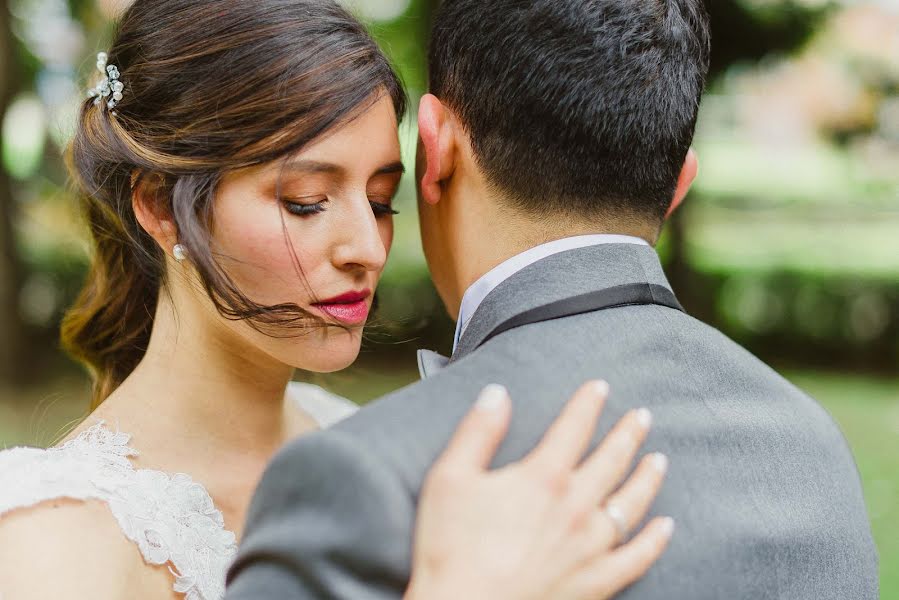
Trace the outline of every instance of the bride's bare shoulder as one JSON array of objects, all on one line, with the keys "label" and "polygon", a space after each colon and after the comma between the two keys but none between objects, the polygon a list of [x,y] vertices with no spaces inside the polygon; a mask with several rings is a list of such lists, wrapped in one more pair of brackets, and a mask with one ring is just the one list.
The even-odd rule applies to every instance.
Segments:
[{"label": "bride's bare shoulder", "polygon": [[136,545],[126,538],[108,507],[103,502],[60,499],[44,502],[32,507],[15,510],[0,518],[0,593],[7,597],[25,600],[55,598],[110,600],[152,598],[177,598],[172,586],[172,577],[164,566],[156,567],[145,563]]}]

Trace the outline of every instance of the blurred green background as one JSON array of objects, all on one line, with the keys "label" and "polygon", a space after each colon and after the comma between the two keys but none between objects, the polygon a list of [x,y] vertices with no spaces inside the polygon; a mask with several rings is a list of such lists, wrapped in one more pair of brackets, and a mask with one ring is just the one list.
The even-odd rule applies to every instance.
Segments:
[{"label": "blurred green background", "polygon": [[[882,598],[899,598],[899,0],[707,0],[713,21],[713,72],[703,104],[696,142],[702,168],[695,191],[668,227],[660,248],[676,292],[692,314],[724,330],[821,401],[842,427],[856,455],[881,556]],[[89,384],[84,373],[58,351],[58,321],[81,284],[88,258],[82,226],[61,161],[61,152],[72,130],[76,105],[86,92],[96,53],[107,48],[113,20],[127,0],[5,0],[0,16],[0,106],[2,114],[2,168],[0,172],[0,447],[21,444],[49,445],[87,412]],[[332,376],[298,375],[362,402],[414,380],[416,347],[450,351],[452,328],[429,281],[418,238],[412,180],[405,180],[398,204],[397,239],[380,294],[380,308],[356,367]],[[345,0],[370,26],[400,69],[415,106],[427,82],[424,55],[428,24],[437,0]],[[415,147],[415,118],[408,118],[401,127],[406,159],[410,165]]]}]

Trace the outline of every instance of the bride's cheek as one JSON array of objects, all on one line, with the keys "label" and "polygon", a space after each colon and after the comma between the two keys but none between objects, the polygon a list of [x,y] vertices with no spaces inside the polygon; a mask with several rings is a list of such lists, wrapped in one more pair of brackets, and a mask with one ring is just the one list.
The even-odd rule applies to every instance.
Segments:
[{"label": "bride's cheek", "polygon": [[[317,260],[294,240],[297,234],[291,232],[289,226],[286,232],[279,222],[263,222],[259,219],[249,219],[240,227],[222,231],[221,244],[225,255],[223,265],[240,289],[254,301],[272,305],[288,302],[303,303],[306,295],[302,276],[310,277],[317,269]],[[304,235],[304,242],[314,244],[315,235]]]}]

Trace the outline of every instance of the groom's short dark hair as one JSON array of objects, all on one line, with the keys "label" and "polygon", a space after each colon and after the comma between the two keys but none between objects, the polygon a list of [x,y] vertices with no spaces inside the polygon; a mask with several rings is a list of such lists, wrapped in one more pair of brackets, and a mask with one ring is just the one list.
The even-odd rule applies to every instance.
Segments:
[{"label": "groom's short dark hair", "polygon": [[431,91],[457,114],[471,138],[476,158],[488,181],[525,210],[563,211],[584,216],[622,213],[640,218],[663,219],[694,133],[698,108],[709,64],[709,23],[703,0],[444,0],[435,18],[429,54]]}]

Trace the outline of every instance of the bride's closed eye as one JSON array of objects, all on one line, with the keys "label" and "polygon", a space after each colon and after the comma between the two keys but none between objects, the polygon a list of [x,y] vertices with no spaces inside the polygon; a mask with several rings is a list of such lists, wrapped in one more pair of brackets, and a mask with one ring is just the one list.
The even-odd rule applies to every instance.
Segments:
[{"label": "bride's closed eye", "polygon": [[[327,197],[317,201],[313,201],[302,199],[284,200],[284,205],[287,211],[294,215],[303,216],[309,216],[321,213],[326,211]],[[376,217],[397,215],[399,212],[393,209],[390,204],[391,198],[384,199],[379,198],[375,199],[370,199],[369,202]]]},{"label": "bride's closed eye", "polygon": [[328,201],[327,198],[318,198],[312,197],[308,198],[282,199],[286,210],[292,214],[300,216],[308,216],[321,213],[326,210],[325,205]]},{"label": "bride's closed eye", "polygon": [[378,198],[369,200],[376,217],[397,215],[400,213],[391,207],[392,198],[383,199]]}]

